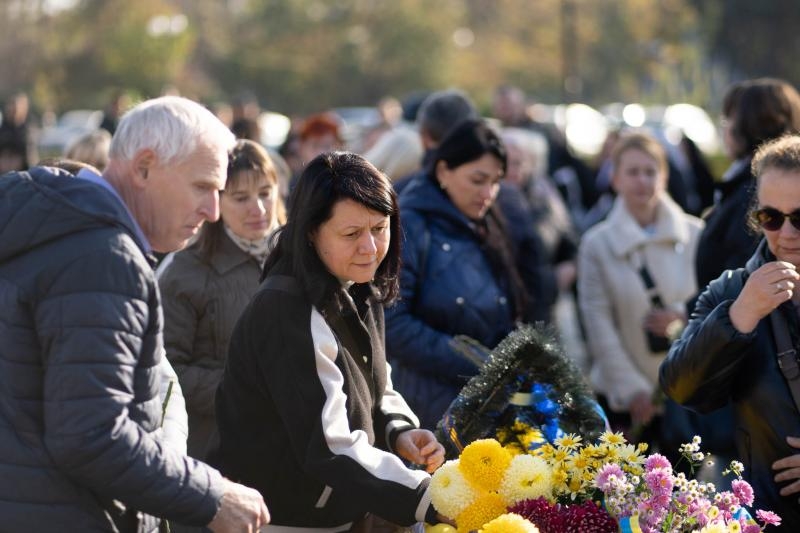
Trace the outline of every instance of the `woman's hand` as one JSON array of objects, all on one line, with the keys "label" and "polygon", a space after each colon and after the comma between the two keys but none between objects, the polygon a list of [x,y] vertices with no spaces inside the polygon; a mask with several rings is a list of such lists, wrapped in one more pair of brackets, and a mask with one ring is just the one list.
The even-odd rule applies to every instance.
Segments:
[{"label": "woman's hand", "polygon": [[782,303],[791,299],[800,276],[797,272],[795,265],[781,261],[774,261],[763,265],[750,275],[740,293],[730,308],[729,315],[732,323],[737,330],[742,333],[750,333],[755,329],[759,321]]},{"label": "woman's hand", "polygon": [[[795,494],[800,493],[800,452],[781,459],[773,463],[772,468],[778,472],[773,479],[778,483],[788,481],[793,481],[780,489],[780,496],[789,496]],[[796,449],[800,449],[800,438],[787,436],[786,439],[789,445]]]},{"label": "woman's hand", "polygon": [[686,321],[684,313],[670,309],[652,309],[645,317],[643,327],[656,335],[672,338],[676,334],[673,330],[676,326],[676,322],[679,322],[678,327],[680,328]]},{"label": "woman's hand", "polygon": [[444,463],[444,448],[436,439],[434,435],[431,431],[422,429],[412,429],[401,433],[397,437],[395,444],[395,448],[399,456],[415,464],[424,465],[427,472],[431,473]]},{"label": "woman's hand", "polygon": [[629,411],[631,418],[632,426],[642,425],[641,426],[647,425],[657,413],[657,409],[653,401],[651,393],[641,391],[634,396],[629,406]]}]

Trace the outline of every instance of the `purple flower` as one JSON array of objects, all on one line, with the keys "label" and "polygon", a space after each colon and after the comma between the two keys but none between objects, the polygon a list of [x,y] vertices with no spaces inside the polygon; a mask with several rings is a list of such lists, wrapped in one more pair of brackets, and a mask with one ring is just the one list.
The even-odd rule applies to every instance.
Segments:
[{"label": "purple flower", "polygon": [[601,467],[595,479],[596,485],[602,492],[610,492],[613,488],[610,482],[611,476],[615,476],[618,479],[624,479],[624,473],[618,464],[608,463]]},{"label": "purple flower", "polygon": [[732,481],[731,486],[733,492],[741,506],[752,506],[754,499],[754,492],[750,484],[746,481],[738,479]]},{"label": "purple flower", "polygon": [[673,485],[672,470],[664,467],[654,467],[656,468],[649,469],[643,476],[648,487],[654,495],[672,494]]},{"label": "purple flower", "polygon": [[657,468],[663,468],[668,469],[672,472],[672,466],[669,460],[664,456],[660,454],[654,453],[648,457],[645,463],[646,470],[651,470]]},{"label": "purple flower", "polygon": [[766,525],[771,525],[778,526],[781,522],[781,518],[775,513],[770,511],[760,510],[756,510],[756,517]]}]

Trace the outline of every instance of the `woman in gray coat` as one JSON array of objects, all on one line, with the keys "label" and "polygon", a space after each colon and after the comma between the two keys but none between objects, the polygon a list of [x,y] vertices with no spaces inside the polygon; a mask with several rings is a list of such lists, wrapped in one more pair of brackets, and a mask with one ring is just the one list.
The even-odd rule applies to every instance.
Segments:
[{"label": "woman in gray coat", "polygon": [[230,155],[226,187],[220,198],[220,219],[214,223],[206,223],[193,244],[173,256],[158,279],[162,294],[165,326],[164,333],[167,356],[177,372],[186,402],[189,420],[188,455],[202,460],[214,429],[214,396],[224,368],[230,335],[236,321],[258,286],[263,263],[269,250],[270,235],[285,218],[279,194],[276,170],[266,151],[254,141],[240,140]]}]

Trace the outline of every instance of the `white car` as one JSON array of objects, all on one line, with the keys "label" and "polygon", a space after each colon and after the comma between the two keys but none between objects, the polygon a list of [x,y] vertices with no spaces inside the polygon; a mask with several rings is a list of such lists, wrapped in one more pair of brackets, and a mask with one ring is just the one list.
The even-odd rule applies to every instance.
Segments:
[{"label": "white car", "polygon": [[61,115],[54,126],[44,128],[40,133],[38,144],[40,158],[61,156],[69,145],[83,135],[99,128],[103,118],[103,110],[88,110],[82,109],[67,111]]}]

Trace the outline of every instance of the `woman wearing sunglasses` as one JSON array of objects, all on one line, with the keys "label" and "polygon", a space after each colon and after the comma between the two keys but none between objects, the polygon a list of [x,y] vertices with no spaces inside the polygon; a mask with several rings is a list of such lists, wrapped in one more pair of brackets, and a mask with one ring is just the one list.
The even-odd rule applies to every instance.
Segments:
[{"label": "woman wearing sunglasses", "polygon": [[796,270],[800,260],[800,136],[792,135],[764,144],[754,156],[751,167],[757,183],[755,204],[751,210],[751,220],[764,236],[745,268],[727,271],[709,285],[699,298],[693,315],[680,340],[676,341],[660,370],[660,382],[667,395],[680,404],[700,412],[708,412],[732,402],[735,420],[737,455],[745,464],[744,474],[755,490],[756,499],[754,507],[774,511],[782,517],[781,531],[800,531],[800,411],[800,371],[795,350],[800,340],[800,276]]}]

